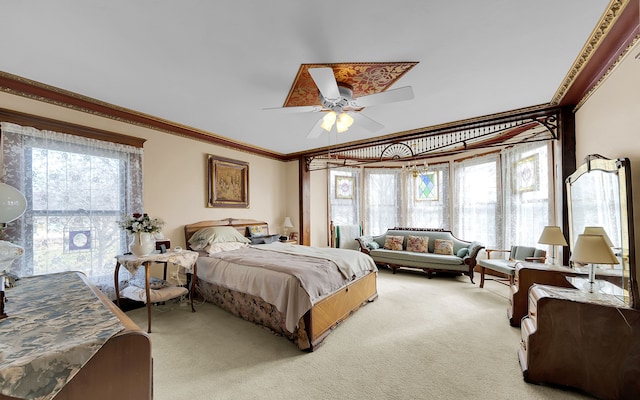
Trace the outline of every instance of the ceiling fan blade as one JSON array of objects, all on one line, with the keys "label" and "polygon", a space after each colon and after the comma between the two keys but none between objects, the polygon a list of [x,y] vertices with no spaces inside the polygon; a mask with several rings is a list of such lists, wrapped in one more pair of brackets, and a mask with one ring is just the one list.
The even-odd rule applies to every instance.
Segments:
[{"label": "ceiling fan blade", "polygon": [[315,83],[324,98],[332,100],[339,99],[341,97],[335,77],[332,68],[328,68],[309,68],[308,71]]},{"label": "ceiling fan blade", "polygon": [[352,116],[354,120],[354,126],[361,127],[366,130],[370,132],[375,133],[385,127],[383,125],[368,117],[360,112],[351,112],[347,114]]},{"label": "ceiling fan blade", "polygon": [[320,106],[297,106],[293,107],[282,107],[268,108],[264,108],[261,110],[268,111],[279,111],[283,113],[288,113],[311,112],[317,112],[322,111],[322,107]]},{"label": "ceiling fan blade", "polygon": [[413,91],[411,86],[406,86],[399,88],[390,90],[361,97],[355,99],[355,104],[356,103],[358,107],[366,107],[381,104],[409,100],[413,99],[414,97]]},{"label": "ceiling fan blade", "polygon": [[306,138],[309,139],[314,139],[319,137],[325,131],[321,126],[323,120],[321,117],[307,135]]}]

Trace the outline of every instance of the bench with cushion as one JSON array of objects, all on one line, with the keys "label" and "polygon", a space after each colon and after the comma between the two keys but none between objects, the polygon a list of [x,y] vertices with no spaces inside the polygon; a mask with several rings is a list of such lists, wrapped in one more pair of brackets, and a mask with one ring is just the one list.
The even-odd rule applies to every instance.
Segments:
[{"label": "bench with cushion", "polygon": [[473,284],[473,270],[476,264],[477,253],[485,246],[477,242],[470,242],[461,240],[455,237],[450,231],[438,229],[394,228],[386,231],[383,235],[375,236],[362,236],[357,239],[360,246],[360,250],[370,255],[377,264],[391,268],[394,274],[400,268],[420,269],[427,273],[430,279],[432,272],[448,272],[461,273],[467,275]]},{"label": "bench with cushion", "polygon": [[[515,261],[544,262],[546,258],[546,251],[534,247],[524,246],[512,246],[510,250],[496,249],[486,249],[487,259],[479,260],[480,271],[481,277],[480,288],[484,288],[485,274],[485,270],[488,269],[499,273],[507,277],[506,280],[509,285],[513,285],[515,272]],[[509,253],[509,259],[492,259],[490,255],[494,252]],[[505,279],[491,279],[500,281]]]}]

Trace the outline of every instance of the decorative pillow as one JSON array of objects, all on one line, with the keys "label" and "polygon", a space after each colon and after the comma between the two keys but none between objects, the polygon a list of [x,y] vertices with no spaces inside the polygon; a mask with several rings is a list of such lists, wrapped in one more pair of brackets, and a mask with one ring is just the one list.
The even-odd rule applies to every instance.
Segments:
[{"label": "decorative pillow", "polygon": [[267,235],[267,231],[266,227],[260,226],[249,226],[248,228],[250,237],[258,237],[265,236]]},{"label": "decorative pillow", "polygon": [[407,235],[407,245],[406,249],[407,251],[423,253],[428,253],[428,246],[429,236],[421,236]]},{"label": "decorative pillow", "polygon": [[372,250],[373,249],[379,249],[379,244],[375,241],[371,241],[366,244],[367,248]]},{"label": "decorative pillow", "polygon": [[435,239],[434,244],[434,254],[449,255],[453,255],[453,241],[451,240]]},{"label": "decorative pillow", "polygon": [[221,242],[219,243],[212,243],[206,246],[203,250],[207,252],[210,255],[221,252],[235,250],[247,246],[247,243],[237,242]]},{"label": "decorative pillow", "polygon": [[219,227],[211,227],[202,229],[196,232],[189,240],[190,247],[194,250],[202,250],[209,244],[213,243],[228,242],[233,242],[250,243],[250,240],[239,233],[235,228],[228,226],[221,226]]},{"label": "decorative pillow", "polygon": [[251,242],[252,245],[261,244],[266,244],[275,242],[279,241],[280,236],[279,234],[275,234],[273,235],[265,235],[261,236],[253,237],[250,238]]},{"label": "decorative pillow", "polygon": [[384,249],[393,250],[403,250],[403,244],[404,236],[400,236],[388,235],[385,239]]},{"label": "decorative pillow", "polygon": [[458,257],[463,258],[467,256],[468,254],[468,248],[462,248],[458,250],[456,254],[457,256]]}]

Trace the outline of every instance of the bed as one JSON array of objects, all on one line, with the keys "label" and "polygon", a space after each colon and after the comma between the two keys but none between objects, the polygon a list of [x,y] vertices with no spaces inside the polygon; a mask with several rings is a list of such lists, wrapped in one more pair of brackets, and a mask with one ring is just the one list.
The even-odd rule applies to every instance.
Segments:
[{"label": "bed", "polygon": [[[277,235],[270,235],[267,222],[248,219],[230,219],[206,221],[185,225],[185,241],[188,248],[199,252],[197,263],[197,292],[205,300],[249,321],[265,327],[276,333],[286,337],[298,346],[301,350],[314,351],[334,328],[362,306],[377,299],[377,269],[374,262],[368,255],[353,250],[310,247],[278,242]],[[220,235],[211,241],[211,232],[222,232],[226,235]],[[245,240],[228,238],[230,231]],[[232,243],[238,241],[243,244]]]}]

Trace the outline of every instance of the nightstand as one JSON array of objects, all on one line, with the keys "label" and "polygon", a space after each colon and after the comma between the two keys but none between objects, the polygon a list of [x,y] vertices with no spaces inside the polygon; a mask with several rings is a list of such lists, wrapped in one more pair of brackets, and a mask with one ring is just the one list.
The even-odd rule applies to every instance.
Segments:
[{"label": "nightstand", "polygon": [[[192,312],[196,312],[193,305],[193,299],[197,277],[197,270],[196,261],[198,257],[198,253],[194,251],[184,250],[180,251],[169,251],[165,253],[154,253],[144,256],[138,257],[132,254],[115,256],[117,261],[114,273],[114,283],[117,303],[120,307],[119,272],[120,266],[124,266],[133,276],[141,266],[145,268],[145,295],[144,299],[147,308],[148,322],[148,328],[147,332],[151,334],[151,303],[165,301],[189,293],[190,301]],[[153,290],[155,300],[152,300],[150,285],[150,265],[153,263],[172,263],[193,274],[189,290],[185,287],[183,291],[175,290],[176,286],[162,288]]]}]

